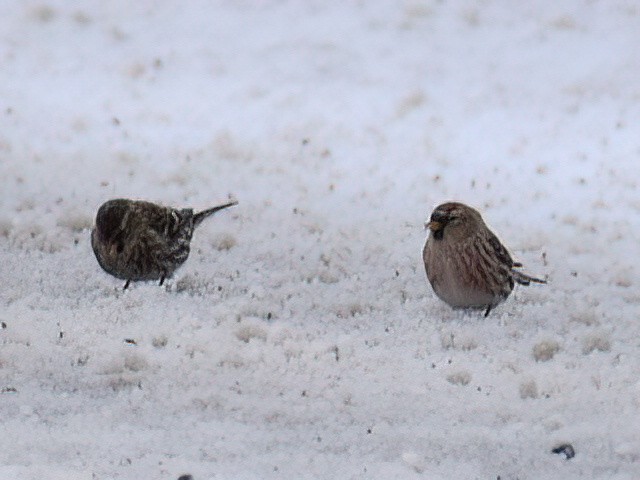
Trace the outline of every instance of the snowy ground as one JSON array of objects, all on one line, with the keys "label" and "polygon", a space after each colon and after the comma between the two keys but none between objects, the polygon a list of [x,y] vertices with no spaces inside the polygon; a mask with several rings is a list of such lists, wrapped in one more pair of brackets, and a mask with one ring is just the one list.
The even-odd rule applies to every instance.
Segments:
[{"label": "snowy ground", "polygon": [[[640,267],[640,134],[640,8],[635,2],[578,0],[557,2],[463,1],[90,1],[42,0],[0,4],[0,173],[3,185],[0,200],[0,479],[175,479],[188,472],[195,479],[395,478],[458,479],[640,479]],[[425,219],[435,205],[454,198],[475,205],[530,273],[549,276],[550,285],[520,288],[488,317],[455,313],[437,299],[427,285],[421,260]],[[192,256],[165,288],[147,282],[128,289],[100,269],[90,248],[89,231],[97,207],[106,199],[125,196],[202,209],[224,200],[233,193],[241,204],[207,221],[194,236]],[[577,455],[569,460],[550,451],[564,442],[572,444]]]}]

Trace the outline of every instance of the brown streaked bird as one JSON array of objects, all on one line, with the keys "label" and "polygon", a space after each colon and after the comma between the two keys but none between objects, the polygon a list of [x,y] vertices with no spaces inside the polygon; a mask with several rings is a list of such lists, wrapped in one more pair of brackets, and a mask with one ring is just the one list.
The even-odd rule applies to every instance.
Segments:
[{"label": "brown streaked bird", "polygon": [[186,261],[190,252],[190,244],[194,230],[204,219],[218,211],[238,204],[235,200],[194,214],[193,208],[177,209],[139,200],[113,199],[102,204],[98,210],[95,223],[91,236],[92,247],[99,264],[108,273],[125,281],[124,290],[128,287],[131,281],[159,280],[161,286],[165,279],[171,277],[175,270]]},{"label": "brown streaked bird", "polygon": [[509,296],[515,284],[528,285],[532,282],[539,283],[547,283],[543,280],[515,270],[523,265],[513,261],[507,250],[493,232],[487,227],[478,211],[464,204],[455,202],[447,202],[435,208],[426,226],[430,231],[423,252],[423,258],[428,280],[437,296],[455,309],[485,309],[485,317],[496,306]]}]

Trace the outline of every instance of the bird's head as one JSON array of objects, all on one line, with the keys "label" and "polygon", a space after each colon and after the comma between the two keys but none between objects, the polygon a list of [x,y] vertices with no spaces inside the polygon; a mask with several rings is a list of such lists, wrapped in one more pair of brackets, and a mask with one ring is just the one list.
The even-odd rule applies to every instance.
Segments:
[{"label": "bird's head", "polygon": [[116,199],[104,203],[99,209],[96,216],[95,225],[95,229],[99,239],[102,241],[109,241],[122,230],[123,225],[126,216],[130,210],[130,206],[128,201],[123,199]]},{"label": "bird's head", "polygon": [[479,230],[484,224],[479,212],[469,206],[456,202],[447,202],[436,207],[432,213],[429,220],[425,225],[431,232],[435,240],[441,240],[446,237],[451,240],[464,240]]}]

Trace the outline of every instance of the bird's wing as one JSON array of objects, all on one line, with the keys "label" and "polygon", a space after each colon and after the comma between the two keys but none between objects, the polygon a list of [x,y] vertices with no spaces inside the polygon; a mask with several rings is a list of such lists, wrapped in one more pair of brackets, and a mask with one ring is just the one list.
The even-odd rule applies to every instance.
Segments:
[{"label": "bird's wing", "polygon": [[173,226],[177,223],[177,219],[173,217],[169,209],[161,208],[163,209],[154,209],[147,212],[146,211],[145,220],[149,228],[161,236],[166,236],[172,232],[174,228]]},{"label": "bird's wing", "polygon": [[515,265],[512,258],[507,250],[497,237],[490,231],[487,239],[489,244],[493,250],[496,256],[500,263],[504,265],[510,269]]}]

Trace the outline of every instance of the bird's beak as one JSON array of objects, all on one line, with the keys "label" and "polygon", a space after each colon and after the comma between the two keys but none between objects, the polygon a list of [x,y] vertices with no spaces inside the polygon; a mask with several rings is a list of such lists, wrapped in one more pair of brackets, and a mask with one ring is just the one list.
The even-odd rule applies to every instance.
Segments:
[{"label": "bird's beak", "polygon": [[435,221],[431,221],[425,224],[425,229],[427,229],[427,228],[433,232],[440,231],[443,227],[442,223]]}]

